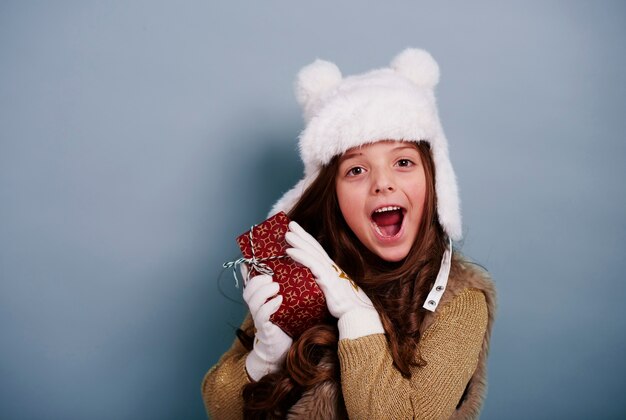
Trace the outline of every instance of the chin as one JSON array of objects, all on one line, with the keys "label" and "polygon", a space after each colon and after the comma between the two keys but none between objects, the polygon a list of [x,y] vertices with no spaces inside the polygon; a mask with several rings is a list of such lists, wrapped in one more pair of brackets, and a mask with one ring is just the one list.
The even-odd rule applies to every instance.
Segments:
[{"label": "chin", "polygon": [[398,262],[403,260],[409,254],[409,249],[374,249],[373,252],[382,259],[388,262]]}]

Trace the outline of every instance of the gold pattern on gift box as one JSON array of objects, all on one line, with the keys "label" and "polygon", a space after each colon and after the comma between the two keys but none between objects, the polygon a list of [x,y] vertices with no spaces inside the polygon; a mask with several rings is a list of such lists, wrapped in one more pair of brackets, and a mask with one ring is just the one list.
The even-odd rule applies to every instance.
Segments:
[{"label": "gold pattern on gift box", "polygon": [[270,320],[281,328],[288,334],[293,337],[299,336],[304,330],[322,321],[327,313],[325,298],[309,269],[290,259],[285,253],[288,245],[284,237],[288,227],[289,219],[286,214],[281,212],[261,223],[252,227],[249,231],[239,236],[237,241],[244,257],[237,261],[246,262],[250,269],[248,276],[258,275],[261,269],[265,269],[266,273],[272,275],[275,282],[280,284],[280,293],[284,298],[283,302],[277,311],[271,315]]}]

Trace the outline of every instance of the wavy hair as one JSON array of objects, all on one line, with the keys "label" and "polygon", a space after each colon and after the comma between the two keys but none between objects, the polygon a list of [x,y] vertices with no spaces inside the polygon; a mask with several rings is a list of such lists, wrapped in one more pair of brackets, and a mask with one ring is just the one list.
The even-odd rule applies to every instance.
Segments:
[{"label": "wavy hair", "polygon": [[[411,378],[411,367],[426,365],[419,352],[420,329],[425,312],[422,305],[436,277],[447,241],[447,237],[438,220],[436,207],[435,170],[428,142],[413,143],[419,152],[424,170],[427,186],[424,209],[417,237],[407,256],[399,262],[387,262],[367,249],[357,238],[345,221],[339,207],[336,192],[336,179],[340,157],[335,157],[319,174],[289,213],[290,218],[298,223],[319,241],[329,255],[367,294],[380,315],[394,364],[404,377]],[[287,355],[285,366],[280,371],[265,376],[258,381],[245,386],[243,392],[245,418],[284,418],[293,404],[306,392],[322,381],[331,380],[340,381],[339,363],[337,354],[338,334],[336,322],[334,318],[327,323],[311,328],[295,340]],[[247,348],[252,349],[253,331],[239,331],[238,336]]]}]

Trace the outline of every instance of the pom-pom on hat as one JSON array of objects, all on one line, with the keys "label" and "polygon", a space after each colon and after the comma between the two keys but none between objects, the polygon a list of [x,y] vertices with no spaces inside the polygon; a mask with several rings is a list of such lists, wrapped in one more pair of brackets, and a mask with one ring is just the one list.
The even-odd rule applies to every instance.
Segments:
[{"label": "pom-pom on hat", "polygon": [[449,158],[448,145],[438,115],[434,89],[439,80],[439,66],[426,50],[408,48],[397,55],[391,62],[390,67],[370,71],[363,74],[343,77],[337,65],[327,61],[317,60],[301,69],[296,79],[295,90],[296,97],[302,108],[306,125],[299,137],[299,151],[304,164],[304,177],[273,206],[270,215],[282,211],[289,212],[318,174],[321,167],[328,164],[334,156],[340,155],[351,148],[383,140],[392,140],[418,142],[429,142],[435,168],[435,184],[438,218],[444,230],[452,240],[459,240],[462,236],[460,208],[456,178]]}]

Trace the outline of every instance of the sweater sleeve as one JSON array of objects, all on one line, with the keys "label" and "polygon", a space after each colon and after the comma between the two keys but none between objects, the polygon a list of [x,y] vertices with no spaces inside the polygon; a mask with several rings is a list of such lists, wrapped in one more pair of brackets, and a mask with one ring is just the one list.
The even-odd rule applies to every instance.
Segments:
[{"label": "sweater sleeve", "polygon": [[421,355],[427,364],[423,367],[413,367],[411,379],[404,378],[394,366],[384,334],[371,335],[352,340],[340,340],[339,347],[342,389],[349,418],[360,419],[372,418],[389,419],[409,418],[430,419],[449,418],[453,413],[477,365],[488,321],[488,311],[485,297],[481,291],[467,288],[443,308],[433,324],[424,333],[419,343]]},{"label": "sweater sleeve", "polygon": [[[222,419],[241,419],[243,416],[243,409],[242,388],[250,382],[245,367],[245,362],[248,352],[237,337],[231,347],[206,374],[202,382],[201,391],[207,413],[209,418]],[[244,330],[252,325],[252,318],[248,315],[240,328]]]}]

